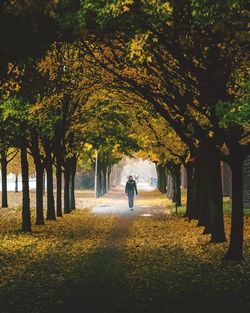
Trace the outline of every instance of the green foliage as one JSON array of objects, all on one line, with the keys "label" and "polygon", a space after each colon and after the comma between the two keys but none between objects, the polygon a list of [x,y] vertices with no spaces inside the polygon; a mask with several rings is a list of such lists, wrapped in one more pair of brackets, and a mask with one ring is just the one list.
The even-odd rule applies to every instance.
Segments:
[{"label": "green foliage", "polygon": [[0,109],[2,110],[2,114],[3,120],[12,119],[21,123],[27,122],[28,118],[28,110],[30,106],[30,104],[25,101],[17,96],[12,96],[14,97],[10,97],[3,99],[0,103]]},{"label": "green foliage", "polygon": [[222,127],[226,128],[232,125],[237,125],[242,127],[246,127],[249,126],[250,122],[250,82],[248,79],[247,83],[245,83],[243,87],[244,95],[242,96],[234,102],[219,102],[216,107],[217,111],[217,116],[219,117],[220,123]]}]

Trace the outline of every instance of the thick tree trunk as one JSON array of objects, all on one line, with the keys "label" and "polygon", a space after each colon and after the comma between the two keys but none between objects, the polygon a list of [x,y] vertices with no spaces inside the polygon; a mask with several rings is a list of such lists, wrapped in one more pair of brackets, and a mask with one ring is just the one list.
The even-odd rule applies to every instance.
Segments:
[{"label": "thick tree trunk", "polygon": [[27,152],[26,140],[23,136],[21,144],[21,160],[22,180],[22,231],[27,232],[31,232],[31,219],[30,208],[29,187],[29,169],[28,165]]},{"label": "thick tree trunk", "polygon": [[56,182],[57,186],[56,201],[56,207],[57,217],[62,217],[62,170],[61,165],[57,160],[56,171]]},{"label": "thick tree trunk", "polygon": [[69,159],[66,159],[64,169],[64,212],[65,214],[69,214],[70,212],[70,164]]},{"label": "thick tree trunk", "polygon": [[242,161],[239,157],[230,164],[232,172],[232,204],[231,223],[231,227],[230,242],[228,250],[224,258],[226,260],[232,260],[239,261],[243,259],[243,212],[244,214],[243,207],[243,187],[242,174],[243,160]]},{"label": "thick tree trunk", "polygon": [[42,164],[36,164],[36,225],[44,225],[44,221],[43,202],[43,179],[44,169]]},{"label": "thick tree trunk", "polygon": [[70,161],[70,208],[71,210],[75,210],[76,209],[75,200],[75,179],[77,163],[77,158],[75,155]]},{"label": "thick tree trunk", "polygon": [[17,194],[19,190],[18,189],[18,174],[15,174],[15,191]]},{"label": "thick tree trunk", "polygon": [[47,220],[56,220],[55,207],[54,197],[53,178],[53,162],[52,158],[51,151],[47,149],[46,154],[46,163],[47,183]]},{"label": "thick tree trunk", "polygon": [[5,153],[1,153],[1,166],[2,184],[2,206],[3,208],[7,208],[8,207],[8,203],[7,186],[7,158]]},{"label": "thick tree trunk", "polygon": [[226,241],[224,225],[223,201],[222,185],[221,170],[220,160],[215,155],[215,158],[211,165],[212,165],[210,173],[210,181],[208,178],[208,184],[207,188],[208,192],[208,196],[207,196],[210,215],[208,218],[210,220],[211,234],[211,242],[216,243],[224,242]]},{"label": "thick tree trunk", "polygon": [[199,169],[195,163],[193,170],[192,181],[192,189],[190,190],[191,194],[192,204],[189,209],[189,220],[196,219],[194,220],[199,219],[199,213],[200,207],[199,202],[199,198],[200,190],[199,192],[200,184],[200,176]]},{"label": "thick tree trunk", "polygon": [[197,172],[195,192],[196,197],[195,202],[196,207],[199,208],[199,219],[198,226],[204,226],[204,234],[211,234],[211,242],[223,242],[226,240],[224,226],[223,203],[221,172],[220,161],[218,156],[215,150],[206,143],[202,143],[200,147],[200,151],[197,158],[195,168]]}]

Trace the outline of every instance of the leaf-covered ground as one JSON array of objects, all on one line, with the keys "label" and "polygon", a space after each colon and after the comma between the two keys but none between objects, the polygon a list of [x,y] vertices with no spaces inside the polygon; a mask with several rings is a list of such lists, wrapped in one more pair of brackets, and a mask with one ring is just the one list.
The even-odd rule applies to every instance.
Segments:
[{"label": "leaf-covered ground", "polygon": [[[154,192],[141,194],[137,201],[138,209],[125,215],[113,214],[100,215],[91,213],[90,209],[80,209],[54,222],[46,222],[46,226],[33,226],[33,234],[21,234],[20,229],[21,211],[13,204],[10,209],[0,209],[0,313],[8,313],[48,313],[52,312],[73,313],[134,313],[145,312],[188,313],[209,312],[250,313],[250,217],[245,217],[245,261],[240,264],[220,262],[226,250],[228,243],[216,245],[209,243],[209,236],[202,234],[202,229],[197,227],[195,221],[189,223],[183,219],[170,213],[171,209],[170,202],[164,196]],[[86,202],[90,207],[97,204],[90,195],[78,194],[78,204]],[[123,196],[117,192],[113,197],[112,205],[120,201]],[[228,236],[229,226],[229,216],[225,215],[225,222]],[[110,201],[109,197],[98,200],[100,204]],[[13,198],[17,202],[19,196],[12,194]],[[148,216],[142,213],[153,214]]]}]

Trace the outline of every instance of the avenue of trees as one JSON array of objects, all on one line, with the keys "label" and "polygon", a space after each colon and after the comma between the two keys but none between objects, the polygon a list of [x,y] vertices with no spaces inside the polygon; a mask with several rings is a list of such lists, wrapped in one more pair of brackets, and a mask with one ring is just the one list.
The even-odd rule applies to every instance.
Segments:
[{"label": "avenue of trees", "polygon": [[[98,194],[102,196],[108,189],[111,167],[120,160],[123,154],[131,155],[135,153],[156,163],[160,191],[166,192],[166,172],[173,177],[174,187],[173,201],[180,205],[180,164],[184,166],[187,172],[188,185],[187,189],[186,218],[198,220],[198,225],[204,227],[204,233],[211,234],[211,242],[218,243],[226,240],[224,228],[222,187],[220,161],[227,162],[232,170],[232,206],[230,244],[225,259],[240,261],[243,257],[243,219],[242,168],[244,160],[250,152],[250,127],[248,39],[247,23],[249,14],[246,1],[237,0],[217,1],[196,0],[168,1],[139,0],[89,1],[68,0],[62,1],[4,1],[0,5],[0,149],[3,187],[7,171],[7,163],[20,152],[23,188],[22,231],[31,231],[28,179],[29,173],[30,155],[34,163],[36,178],[36,224],[44,224],[43,195],[43,177],[46,170],[47,188],[47,219],[53,220],[75,209],[74,192],[74,180],[78,159],[87,160],[94,168],[96,150],[98,154]],[[53,191],[53,179],[56,175],[56,200]],[[7,206],[7,195],[5,190],[2,206]]]}]

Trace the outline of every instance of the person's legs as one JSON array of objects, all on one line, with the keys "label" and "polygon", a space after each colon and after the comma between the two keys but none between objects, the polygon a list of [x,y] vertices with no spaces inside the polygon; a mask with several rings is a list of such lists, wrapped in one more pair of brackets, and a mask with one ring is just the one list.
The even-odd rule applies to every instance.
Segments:
[{"label": "person's legs", "polygon": [[128,193],[128,196],[129,208],[132,208],[133,206],[133,201],[134,197],[133,193]]}]

